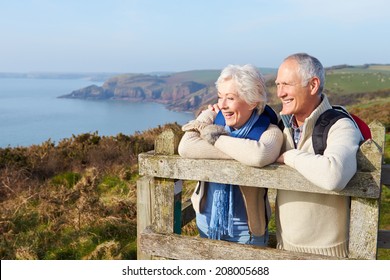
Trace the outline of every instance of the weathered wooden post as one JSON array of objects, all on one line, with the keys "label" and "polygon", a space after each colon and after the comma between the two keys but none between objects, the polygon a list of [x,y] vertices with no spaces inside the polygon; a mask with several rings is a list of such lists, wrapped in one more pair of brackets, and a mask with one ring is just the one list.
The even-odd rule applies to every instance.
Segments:
[{"label": "weathered wooden post", "polygon": [[[160,233],[180,233],[181,229],[181,181],[148,176],[144,176],[137,181],[137,236],[140,237],[140,233],[149,225],[153,225],[156,231]],[[154,152],[157,162],[160,155],[162,157],[170,155],[177,154],[177,149],[182,134],[181,130],[169,129],[162,132],[155,141],[155,148]],[[137,259],[151,259],[152,256],[144,254],[140,249],[139,238],[137,241],[138,248],[137,253]]]},{"label": "weathered wooden post", "polygon": [[140,249],[140,235],[143,230],[148,226],[152,224],[152,213],[153,205],[152,198],[155,196],[152,194],[154,182],[154,178],[150,176],[143,176],[138,179],[137,184],[137,259],[151,259],[151,256],[143,253]]},{"label": "weathered wooden post", "polygon": [[[364,259],[376,259],[377,251],[377,243],[379,216],[380,197],[376,198],[366,198],[352,197],[351,202],[350,223],[349,258]],[[365,142],[360,148],[358,155],[358,166],[360,171],[369,172],[372,174],[372,178],[368,182],[374,186],[372,187],[378,188],[380,194],[381,186],[381,171],[383,151],[385,137],[385,128],[380,122],[374,122],[370,124],[373,139]]]}]

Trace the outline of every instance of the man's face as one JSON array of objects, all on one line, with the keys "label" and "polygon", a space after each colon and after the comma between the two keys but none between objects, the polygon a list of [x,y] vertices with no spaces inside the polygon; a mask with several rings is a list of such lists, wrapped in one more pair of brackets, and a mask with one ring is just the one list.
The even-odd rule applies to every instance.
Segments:
[{"label": "man's face", "polygon": [[301,120],[305,118],[310,115],[313,109],[312,100],[311,90],[308,81],[302,81],[300,74],[298,72],[298,63],[294,60],[290,59],[282,63],[278,70],[277,77],[275,82],[277,87],[277,95],[282,103],[282,114],[293,114],[296,116],[297,120]]}]

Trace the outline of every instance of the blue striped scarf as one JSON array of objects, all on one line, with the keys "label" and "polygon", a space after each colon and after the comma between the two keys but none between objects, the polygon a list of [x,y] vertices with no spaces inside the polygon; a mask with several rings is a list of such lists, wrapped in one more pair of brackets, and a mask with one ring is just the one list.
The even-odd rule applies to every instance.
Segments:
[{"label": "blue striped scarf", "polygon": [[[213,202],[212,206],[211,213],[210,223],[208,231],[208,235],[210,239],[216,239],[220,240],[222,235],[228,235],[233,238],[233,215],[234,211],[233,194],[233,189],[234,185],[229,184],[213,183],[211,181],[210,185],[215,189],[213,196]],[[246,138],[252,128],[258,120],[259,116],[255,109],[250,118],[240,129],[234,130],[230,126],[225,125],[225,129],[229,134],[230,136],[238,138]]]}]

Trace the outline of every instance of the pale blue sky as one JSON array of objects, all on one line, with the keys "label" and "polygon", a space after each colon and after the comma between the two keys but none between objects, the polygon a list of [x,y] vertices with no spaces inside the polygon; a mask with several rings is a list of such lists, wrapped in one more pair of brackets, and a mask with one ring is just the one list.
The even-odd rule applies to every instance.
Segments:
[{"label": "pale blue sky", "polygon": [[241,64],[250,63],[260,67],[278,67],[283,58],[294,52],[306,52],[319,58],[326,67],[338,64],[390,63],[390,1],[385,0],[192,0],[16,0],[0,0],[0,72],[129,72],[182,71],[198,69],[220,69],[229,64]]}]

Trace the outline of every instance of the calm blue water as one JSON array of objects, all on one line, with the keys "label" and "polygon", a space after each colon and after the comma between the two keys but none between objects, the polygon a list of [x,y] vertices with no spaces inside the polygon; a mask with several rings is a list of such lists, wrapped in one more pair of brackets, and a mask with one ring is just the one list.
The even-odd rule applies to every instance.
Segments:
[{"label": "calm blue water", "polygon": [[11,79],[1,78],[0,83],[0,147],[28,146],[34,144],[39,144],[49,139],[56,143],[63,138],[69,138],[74,134],[78,134],[98,131],[99,135],[132,134],[136,131],[142,131],[172,122],[182,124],[194,118],[193,114],[169,111],[163,105],[154,103],[135,103],[115,101],[89,101],[57,98],[58,96],[70,93],[72,91],[92,84],[93,82],[85,80],[47,79]]}]

